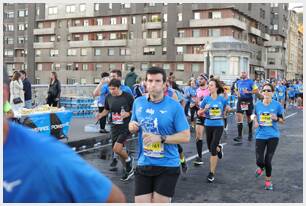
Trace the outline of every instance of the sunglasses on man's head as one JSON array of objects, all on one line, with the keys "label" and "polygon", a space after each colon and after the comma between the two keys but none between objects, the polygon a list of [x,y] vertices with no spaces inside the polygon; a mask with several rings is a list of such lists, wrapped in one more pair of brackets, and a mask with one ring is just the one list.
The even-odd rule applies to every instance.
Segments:
[{"label": "sunglasses on man's head", "polygon": [[265,90],[262,90],[262,92],[272,92],[272,90],[267,89],[263,89]]}]

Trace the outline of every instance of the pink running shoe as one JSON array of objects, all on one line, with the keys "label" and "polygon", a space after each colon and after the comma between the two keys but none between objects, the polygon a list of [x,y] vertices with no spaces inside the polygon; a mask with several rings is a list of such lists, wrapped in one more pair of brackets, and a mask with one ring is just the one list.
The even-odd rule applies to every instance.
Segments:
[{"label": "pink running shoe", "polygon": [[265,187],[264,185],[265,190],[273,190],[273,185],[271,181],[266,180],[265,183]]},{"label": "pink running shoe", "polygon": [[255,174],[256,177],[262,176],[262,175],[264,171],[264,169],[258,168],[257,167]]}]

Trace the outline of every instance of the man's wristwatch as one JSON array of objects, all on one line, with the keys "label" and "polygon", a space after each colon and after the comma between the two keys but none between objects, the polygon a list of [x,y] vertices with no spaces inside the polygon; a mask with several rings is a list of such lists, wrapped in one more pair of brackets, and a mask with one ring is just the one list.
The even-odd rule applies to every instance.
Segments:
[{"label": "man's wristwatch", "polygon": [[166,138],[166,135],[162,135],[160,136],[161,140],[162,145],[166,140],[167,136]]}]

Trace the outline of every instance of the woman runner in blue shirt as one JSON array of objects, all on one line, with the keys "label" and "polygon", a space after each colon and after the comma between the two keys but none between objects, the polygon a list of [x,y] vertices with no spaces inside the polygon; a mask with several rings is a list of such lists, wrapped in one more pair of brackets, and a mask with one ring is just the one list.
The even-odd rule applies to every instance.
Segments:
[{"label": "woman runner in blue shirt", "polygon": [[267,190],[273,190],[273,186],[271,180],[272,167],[271,162],[275,151],[279,141],[280,132],[278,126],[278,122],[283,124],[285,122],[283,116],[284,110],[280,103],[272,99],[274,89],[273,84],[267,83],[263,85],[262,92],[264,97],[263,101],[258,101],[255,106],[255,111],[254,126],[256,129],[256,163],[258,167],[256,171],[256,177],[261,176],[265,169],[266,173],[265,184],[264,188]]},{"label": "woman runner in blue shirt", "polygon": [[223,145],[219,144],[224,128],[224,119],[225,113],[230,111],[230,108],[227,103],[227,100],[223,96],[219,95],[225,92],[219,80],[213,78],[210,79],[208,87],[210,92],[210,96],[206,96],[203,100],[200,105],[199,115],[205,114],[205,120],[204,124],[206,128],[205,130],[206,132],[207,144],[208,148],[211,153],[210,162],[210,171],[207,177],[208,182],[214,182],[218,158],[221,159],[223,155],[222,146]]}]

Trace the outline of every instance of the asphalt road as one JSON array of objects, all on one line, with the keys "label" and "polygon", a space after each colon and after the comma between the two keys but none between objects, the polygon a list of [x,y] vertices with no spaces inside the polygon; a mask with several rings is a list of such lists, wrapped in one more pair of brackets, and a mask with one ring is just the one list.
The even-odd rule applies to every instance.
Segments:
[{"label": "asphalt road", "polygon": [[[234,120],[234,116],[230,117],[228,134],[222,137],[222,142],[224,145],[224,158],[218,162],[218,164],[215,183],[207,183],[206,177],[209,171],[209,155],[205,140],[203,148],[204,156],[203,154],[204,165],[196,167],[192,165],[192,160],[196,154],[196,150],[193,132],[190,143],[183,145],[185,155],[188,160],[188,169],[187,174],[182,174],[180,177],[176,187],[176,191],[172,202],[181,203],[187,202],[196,203],[299,203],[303,202],[303,112],[299,110],[292,110],[287,111],[287,117],[285,125],[280,126],[281,130],[281,138],[272,162],[273,169],[272,174],[272,179],[274,187],[274,191],[267,191],[263,189],[264,185],[264,177],[255,178],[255,171],[256,167],[255,160],[255,141],[248,142],[247,135],[244,135],[243,144],[240,145],[234,144],[233,139],[237,134],[237,128]],[[134,180],[132,179],[127,182],[120,181],[121,173],[121,168],[116,172],[109,171],[110,157],[110,146],[102,150],[104,158],[100,160],[101,150],[82,155],[87,161],[111,179],[114,183],[120,187],[125,194],[129,203],[134,202]],[[130,151],[136,153],[137,141],[130,141],[128,147]]]}]

